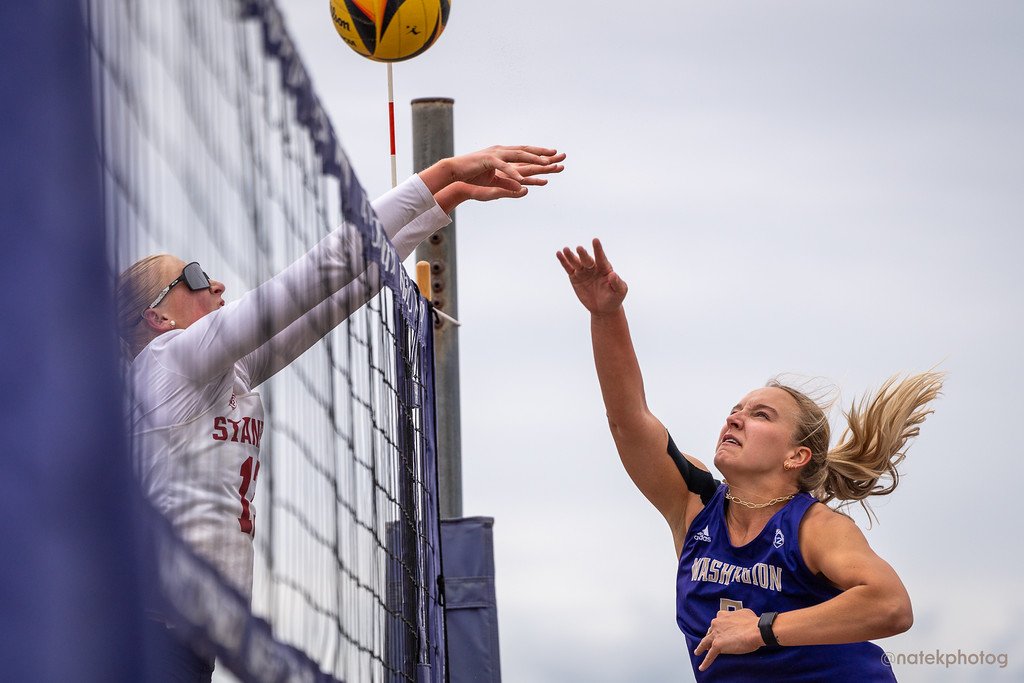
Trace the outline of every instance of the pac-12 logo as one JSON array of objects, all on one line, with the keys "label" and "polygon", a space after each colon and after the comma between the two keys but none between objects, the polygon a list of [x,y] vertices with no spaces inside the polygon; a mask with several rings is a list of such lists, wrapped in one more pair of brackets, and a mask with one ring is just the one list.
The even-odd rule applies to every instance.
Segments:
[{"label": "pac-12 logo", "polygon": [[785,541],[784,535],[781,531],[781,529],[777,529],[775,533],[774,540],[774,546],[777,548],[781,548]]},{"label": "pac-12 logo", "polygon": [[711,542],[711,538],[709,534],[709,529],[706,525],[704,529],[694,534],[693,538],[698,541]]}]

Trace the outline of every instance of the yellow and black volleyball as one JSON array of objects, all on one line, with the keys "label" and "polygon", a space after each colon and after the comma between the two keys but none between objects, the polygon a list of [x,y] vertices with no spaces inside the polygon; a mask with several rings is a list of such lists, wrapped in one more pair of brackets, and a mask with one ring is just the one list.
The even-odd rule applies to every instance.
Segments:
[{"label": "yellow and black volleyball", "polygon": [[450,11],[450,0],[330,0],[332,18],[335,29],[344,41],[356,52],[372,60],[384,62],[395,62],[413,58],[427,50],[438,38],[444,30]]}]

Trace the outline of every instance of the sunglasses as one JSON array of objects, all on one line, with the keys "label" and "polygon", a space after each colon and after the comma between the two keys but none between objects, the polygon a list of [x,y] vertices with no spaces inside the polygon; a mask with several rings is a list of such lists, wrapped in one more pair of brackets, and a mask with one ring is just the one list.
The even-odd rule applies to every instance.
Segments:
[{"label": "sunglasses", "polygon": [[191,262],[184,267],[181,274],[161,291],[155,300],[147,308],[152,309],[159,305],[175,285],[180,282],[184,281],[191,291],[197,291],[210,288],[211,284],[208,276],[201,268],[198,262]]}]

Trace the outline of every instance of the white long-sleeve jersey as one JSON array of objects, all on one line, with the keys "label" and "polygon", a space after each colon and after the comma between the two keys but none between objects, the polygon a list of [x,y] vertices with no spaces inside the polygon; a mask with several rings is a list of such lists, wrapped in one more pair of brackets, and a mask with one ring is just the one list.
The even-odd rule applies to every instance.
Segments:
[{"label": "white long-sleeve jersey", "polygon": [[[186,540],[248,598],[252,588],[255,483],[258,477],[264,425],[263,404],[254,389],[304,352],[366,301],[368,286],[377,291],[376,266],[362,272],[361,238],[354,226],[342,225],[282,272],[234,302],[208,314],[185,329],[162,333],[144,348],[131,365],[129,379],[132,385],[131,423],[137,470],[146,493]],[[416,174],[372,204],[400,259],[406,258],[422,240],[451,221]]]}]

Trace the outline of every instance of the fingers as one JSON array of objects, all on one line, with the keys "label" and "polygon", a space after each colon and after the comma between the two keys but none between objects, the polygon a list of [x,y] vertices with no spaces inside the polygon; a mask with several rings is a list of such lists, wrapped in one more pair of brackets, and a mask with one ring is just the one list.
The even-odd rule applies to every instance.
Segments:
[{"label": "fingers", "polygon": [[564,153],[553,156],[539,156],[531,161],[515,161],[518,171],[524,175],[534,175],[542,173],[558,173],[564,170],[565,166],[560,162],[564,161],[566,155]]},{"label": "fingers", "polygon": [[601,243],[598,238],[594,238],[592,242],[596,261],[599,266],[603,268],[607,266],[608,270],[612,268]]},{"label": "fingers", "polygon": [[699,671],[705,671],[715,660],[720,653],[719,649],[716,645],[712,644],[707,655],[699,667]]},{"label": "fingers", "polygon": [[[505,173],[517,181],[521,181],[522,177],[529,174],[523,172],[525,166],[535,166],[543,168],[550,168],[559,167],[558,171],[550,170],[538,170],[534,172],[560,172],[562,168],[560,162],[566,158],[565,154],[552,149],[524,146],[520,147],[502,147],[490,148],[491,156],[499,160],[502,164],[495,164],[495,168]],[[510,166],[514,168],[514,172],[509,170]]]},{"label": "fingers", "polygon": [[710,626],[707,633],[694,650],[694,655],[698,656],[705,652],[708,653],[700,665],[698,670],[704,671],[717,657],[720,652],[720,647],[716,646],[715,642],[716,634],[712,632],[712,628]]},{"label": "fingers", "polygon": [[560,173],[565,169],[564,165],[557,163],[549,164],[515,164],[517,170],[525,180],[534,180],[546,183],[546,179],[538,178],[531,178],[531,176],[546,174]]},{"label": "fingers", "polygon": [[559,260],[565,265],[566,263],[572,269],[570,275],[576,271],[582,269],[582,265],[577,255],[568,247],[564,247],[560,254],[561,256]]},{"label": "fingers", "polygon": [[583,267],[587,269],[591,269],[595,267],[595,261],[583,246],[577,246],[577,252],[579,255],[579,259]]},{"label": "fingers", "polygon": [[521,165],[535,165],[540,167],[563,166],[562,162],[566,159],[566,153],[546,154],[534,154],[519,150],[498,150],[492,153],[507,161]]},{"label": "fingers", "polygon": [[[583,246],[577,246],[575,251],[568,247],[564,247],[557,255],[559,261],[570,275],[574,275],[579,270],[593,270],[601,265]],[[601,268],[600,273],[611,273],[608,282],[614,291],[621,292],[625,291],[626,285],[609,267],[606,271]],[[595,239],[595,246],[599,247],[600,243]],[[607,264],[606,257],[603,262]]]},{"label": "fingers", "polygon": [[495,145],[484,151],[495,153],[499,151],[518,151],[539,156],[545,156],[552,157],[559,156],[562,158],[553,161],[560,161],[566,157],[564,153],[559,154],[557,150],[553,148],[547,148],[538,146],[524,145]]},{"label": "fingers", "polygon": [[505,184],[506,189],[514,189],[517,193],[507,196],[522,196],[520,185],[540,186],[546,184],[546,180],[535,176],[559,173],[565,168],[561,163],[567,156],[554,149],[534,146],[520,146],[516,147],[496,146],[484,150],[443,160],[420,172],[419,176],[433,195],[454,183],[465,182],[486,187],[495,184],[495,179],[499,176],[517,185],[513,188]]},{"label": "fingers", "polygon": [[[538,186],[543,186],[548,184],[548,179],[540,177],[532,177],[537,175],[546,174],[560,173],[564,170],[564,166],[559,164],[544,165],[532,164],[515,165],[522,178],[518,182],[523,185]],[[502,171],[497,170],[494,176],[508,178]]]},{"label": "fingers", "polygon": [[507,177],[515,181],[520,183],[524,180],[524,176],[517,170],[516,165],[504,160],[499,156],[493,156],[490,160],[490,168],[503,174]]},{"label": "fingers", "polygon": [[441,204],[440,198],[451,195],[457,198],[447,203],[451,206],[441,206],[447,213],[463,201],[472,200],[484,202],[507,198],[519,198],[528,194],[528,189],[512,179],[495,175],[487,185],[459,181],[452,184],[435,194],[435,199]]},{"label": "fingers", "polygon": [[556,257],[563,268],[569,277],[571,282],[575,282],[578,275],[583,270],[578,258],[567,246],[560,251],[556,252]]},{"label": "fingers", "polygon": [[508,191],[517,193],[521,190],[524,190],[523,185],[529,183],[521,183],[497,173],[491,183],[491,187],[497,187]]},{"label": "fingers", "polygon": [[520,184],[522,185],[537,186],[544,186],[548,183],[547,179],[541,178],[536,178],[524,177]]},{"label": "fingers", "polygon": [[513,181],[509,180],[509,186],[492,186],[478,189],[473,193],[472,198],[478,201],[486,202],[498,199],[511,198],[519,198],[528,194],[528,189],[519,185]]},{"label": "fingers", "polygon": [[574,274],[575,270],[572,266],[568,261],[566,256],[559,250],[555,255],[561,265],[566,272],[570,277]]},{"label": "fingers", "polygon": [[[712,647],[716,635],[713,633],[714,623],[714,619],[713,619],[707,630],[705,635],[698,644],[694,651],[694,655],[699,655]],[[594,242],[597,242],[596,237]]]}]

